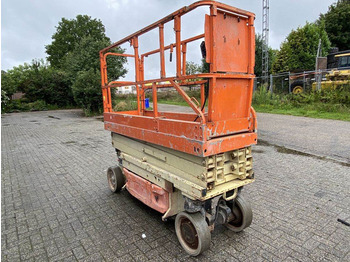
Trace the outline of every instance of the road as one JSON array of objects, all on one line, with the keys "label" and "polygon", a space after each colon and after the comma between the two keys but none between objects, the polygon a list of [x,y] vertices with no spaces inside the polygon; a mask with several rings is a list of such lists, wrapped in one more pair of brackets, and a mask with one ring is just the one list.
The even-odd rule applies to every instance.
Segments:
[{"label": "road", "polygon": [[[258,139],[261,143],[285,147],[293,152],[293,150],[316,156],[340,161],[350,165],[350,122],[345,121],[318,119],[303,117],[292,116],[262,113],[258,113]],[[170,111],[193,112],[191,108],[182,106],[160,104],[159,111]]]},{"label": "road", "polygon": [[[1,220],[1,261],[14,261],[350,261],[349,241],[350,237],[350,228],[336,220],[350,221],[349,166],[343,162],[282,150],[282,146],[297,145],[309,151],[322,154],[329,144],[310,147],[302,142],[302,130],[296,125],[294,129],[301,135],[283,134],[288,142],[278,137],[279,124],[293,130],[293,118],[303,124],[304,119],[282,116],[259,115],[259,125],[264,143],[254,147],[253,152],[256,182],[244,188],[242,193],[251,202],[254,215],[252,225],[243,232],[236,234],[218,225],[212,236],[211,248],[198,258],[191,258],[181,249],[174,231],[174,221],[161,222],[161,215],[136,200],[125,190],[117,194],[110,193],[106,179],[106,168],[116,163],[116,156],[110,140],[110,133],[105,131],[101,119],[84,117],[80,110],[61,110],[57,111],[18,113],[2,115],[1,138],[1,201],[2,205]],[[311,130],[319,130],[310,123],[321,126],[323,122],[337,130],[346,123],[336,121],[306,119]],[[347,159],[348,155],[342,155],[340,149],[334,149],[335,154]],[[320,136],[316,143],[321,143],[324,138]]]}]

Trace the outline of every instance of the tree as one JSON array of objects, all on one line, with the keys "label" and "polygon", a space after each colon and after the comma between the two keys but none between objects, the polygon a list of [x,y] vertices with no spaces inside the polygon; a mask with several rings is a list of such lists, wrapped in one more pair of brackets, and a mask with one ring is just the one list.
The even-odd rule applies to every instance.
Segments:
[{"label": "tree", "polygon": [[42,100],[49,104],[54,104],[60,106],[72,105],[74,103],[72,94],[66,74],[60,70],[54,69],[42,60],[33,60],[31,64],[24,64],[7,71],[6,73],[2,73],[3,76],[2,81],[2,87],[6,92],[7,96],[11,96],[14,92],[21,91],[25,93],[25,99],[29,102],[33,102],[38,100]]},{"label": "tree", "polygon": [[97,19],[93,19],[89,16],[85,15],[79,15],[74,19],[70,20],[63,18],[59,23],[56,31],[51,38],[53,39],[52,43],[46,46],[46,52],[48,55],[47,59],[53,67],[57,68],[61,68],[64,59],[69,52],[73,51],[77,44],[79,44],[82,39],[88,36],[96,40],[110,40],[105,34],[105,28],[101,21]]},{"label": "tree", "polygon": [[[58,68],[64,71],[70,83],[74,97],[74,101],[83,108],[86,113],[90,115],[93,111],[102,112],[102,100],[100,78],[97,80],[100,68],[99,51],[111,44],[110,40],[105,34],[105,29],[101,21],[97,20],[85,15],[78,15],[76,19],[68,20],[63,18],[59,24],[56,32],[53,36],[53,41],[50,45],[46,46],[46,51],[49,55],[48,59],[54,68]],[[120,77],[125,75],[127,71],[123,66],[126,61],[126,57],[107,56],[108,80],[116,80]],[[125,51],[119,47],[109,51],[118,53],[122,53]],[[80,81],[87,81],[87,85]]]},{"label": "tree", "polygon": [[[263,76],[262,75],[262,44],[263,46],[262,36],[259,34],[258,33],[255,37],[255,63],[254,72],[257,77]],[[277,51],[269,47],[269,58],[268,62],[269,66],[268,65],[269,70],[269,74],[272,73],[272,65],[275,60]]]},{"label": "tree", "polygon": [[[67,73],[71,82],[74,83],[79,72],[84,71],[88,71],[91,69],[98,71],[100,68],[99,51],[104,48],[110,45],[111,41],[108,39],[95,39],[90,36],[82,38],[80,42],[76,44],[75,48],[67,54],[62,64],[64,69]],[[128,71],[122,66],[126,61],[126,57],[107,56],[107,65],[108,75],[109,81],[116,80],[120,77],[125,75]],[[110,52],[121,53],[125,51],[118,47]]]},{"label": "tree", "polygon": [[329,40],[323,24],[310,23],[306,23],[305,27],[300,27],[296,30],[292,30],[292,32],[288,35],[286,39],[282,44],[280,50],[277,54],[276,60],[273,64],[273,71],[278,72],[300,70],[311,70],[315,69],[315,63],[317,52],[318,47],[319,39],[321,39],[321,56],[326,56],[330,47],[330,42]]},{"label": "tree", "polygon": [[[202,66],[195,63],[191,61],[187,61],[186,64],[186,75],[192,75],[201,73]],[[192,90],[192,87],[194,87],[197,85],[190,85],[189,88],[189,90]],[[189,81],[194,81],[199,79],[189,79]]]},{"label": "tree", "polygon": [[350,0],[339,0],[338,2],[330,6],[327,13],[320,15],[319,23],[324,21],[326,31],[331,42],[333,46],[337,47],[341,50],[346,50],[350,49]]},{"label": "tree", "polygon": [[201,65],[199,65],[191,61],[187,61],[189,62],[186,62],[186,75],[191,75],[201,73]]},{"label": "tree", "polygon": [[[66,55],[63,65],[70,81],[72,84],[72,88],[75,102],[84,109],[85,113],[88,115],[95,112],[102,112],[102,99],[101,88],[100,69],[99,50],[111,44],[110,39],[97,40],[89,36],[87,36],[81,40],[81,42],[77,44],[73,50]],[[128,71],[122,65],[127,61],[125,57],[108,56],[107,59],[108,81],[116,80],[120,77],[125,75]],[[110,52],[122,53],[124,51],[120,48],[116,48]],[[85,82],[80,83],[82,81],[89,81],[85,86]]]},{"label": "tree", "polygon": [[10,96],[16,92],[19,91],[23,91],[23,87],[27,85],[30,80],[30,76],[32,68],[30,64],[26,63],[23,64],[25,65],[20,65],[16,67],[14,67],[6,72],[2,70],[2,81],[1,86],[2,90],[5,90],[8,96]]},{"label": "tree", "polygon": [[101,79],[100,72],[93,69],[86,71],[80,71],[77,76],[76,80],[73,85],[72,88],[74,99],[78,105],[83,108],[86,115],[89,115],[96,112],[101,113],[102,111],[102,98],[101,83]]},{"label": "tree", "polygon": [[13,70],[11,70],[8,72],[1,70],[1,86],[2,96],[7,97],[6,99],[15,93],[18,89],[19,83],[18,83],[20,78],[17,76],[21,76],[20,75],[14,76]]},{"label": "tree", "polygon": [[202,58],[201,63],[202,61],[201,68],[201,73],[209,73],[210,69],[210,64],[206,62],[206,59],[204,58]]}]

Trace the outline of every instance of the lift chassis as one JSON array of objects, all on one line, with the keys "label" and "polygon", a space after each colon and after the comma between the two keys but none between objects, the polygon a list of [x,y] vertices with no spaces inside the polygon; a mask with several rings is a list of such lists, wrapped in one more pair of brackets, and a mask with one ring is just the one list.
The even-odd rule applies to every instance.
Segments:
[{"label": "lift chassis", "polygon": [[[215,224],[225,224],[227,228],[235,232],[239,232],[250,225],[252,220],[252,211],[249,204],[239,195],[243,186],[253,182],[254,176],[252,164],[251,146],[206,157],[195,156],[175,150],[153,144],[129,138],[112,132],[112,143],[116,150],[118,158],[118,166],[109,168],[107,173],[110,187],[113,192],[118,191],[117,187],[125,185],[128,191],[135,197],[154,209],[164,214],[161,219],[165,220],[176,215],[186,214],[184,218],[176,223],[176,234],[183,234],[179,238],[180,244],[187,245],[180,242],[183,237],[191,244],[195,239],[195,229],[181,229],[179,223],[184,223],[191,218],[202,227],[200,231],[207,232],[203,238],[196,241],[204,241],[200,249],[192,248],[185,251],[192,255],[197,255],[209,247],[210,241],[210,231],[214,230]],[[191,217],[199,212],[201,216]],[[116,173],[119,173],[119,181]]]},{"label": "lift chassis", "polygon": [[[110,188],[114,193],[126,188],[131,195],[162,214],[162,220],[175,217],[175,230],[180,244],[189,255],[197,256],[210,247],[211,233],[217,224],[224,224],[230,231],[239,232],[252,224],[252,210],[248,201],[243,198],[241,191],[244,186],[254,182],[253,162],[251,145],[257,144],[257,123],[255,111],[251,106],[254,76],[254,55],[255,49],[254,14],[214,1],[200,1],[177,11],[149,26],[123,39],[100,51],[101,71],[105,129],[111,131],[112,142],[117,154],[118,164],[107,169],[107,177]],[[109,81],[107,74],[107,61],[106,56],[116,56],[129,57],[135,60],[135,82]],[[181,39],[181,17],[200,6],[209,6],[209,14],[205,15],[204,33],[187,39]],[[160,89],[173,87],[192,109],[194,113],[164,112],[158,111],[157,93]],[[187,44],[203,38],[201,46],[202,55],[209,66],[209,72],[195,75],[186,75],[186,62]],[[137,110],[118,112],[113,110],[111,89],[133,84],[136,88]],[[139,36],[152,30],[159,30],[159,48],[139,55]],[[144,61],[147,57],[159,53],[160,59],[160,79],[145,79]],[[176,53],[176,76],[167,76],[165,68],[165,55],[167,51]],[[164,46],[164,24],[174,20],[175,43]],[[188,96],[183,87],[189,85],[199,85],[201,94],[200,102]],[[127,42],[135,49],[132,54],[116,53],[111,50]],[[148,91],[152,94],[152,111],[145,108],[145,96]]]}]

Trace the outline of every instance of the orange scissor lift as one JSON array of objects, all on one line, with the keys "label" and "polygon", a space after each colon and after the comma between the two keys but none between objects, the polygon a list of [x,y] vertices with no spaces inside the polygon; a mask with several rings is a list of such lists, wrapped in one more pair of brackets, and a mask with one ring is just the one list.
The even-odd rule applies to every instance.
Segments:
[{"label": "orange scissor lift", "polygon": [[[131,194],[149,206],[163,214],[163,220],[175,216],[175,229],[179,242],[188,254],[195,256],[209,248],[212,230],[216,224],[225,224],[229,230],[238,232],[249,226],[252,220],[252,211],[249,204],[240,193],[242,187],[254,181],[252,165],[251,145],[257,143],[257,125],[255,112],[251,105],[254,76],[255,43],[254,14],[216,1],[199,1],[181,9],[100,51],[101,71],[105,129],[111,131],[112,143],[116,150],[118,158],[118,165],[108,168],[107,175],[110,188],[115,193],[125,186]],[[120,56],[133,58],[135,65],[135,82],[115,81],[107,82],[107,56]],[[192,109],[194,113],[164,112],[158,110],[157,95],[161,88],[173,87]],[[205,15],[203,33],[186,39],[181,38],[181,17],[201,6],[209,7],[209,14]],[[186,60],[187,44],[200,39],[204,40],[201,45],[202,53],[210,68],[208,73],[186,75]],[[137,110],[120,112],[113,112],[111,93],[114,88],[135,85],[137,93]],[[142,54],[139,53],[139,37],[152,30],[159,30],[159,48]],[[159,54],[160,79],[145,79],[144,74],[145,70],[144,63],[145,59],[154,54]],[[165,65],[166,52],[175,52],[176,76],[167,75]],[[164,27],[165,23],[173,23],[176,42],[169,45],[164,45]],[[201,102],[189,97],[183,87],[197,84],[201,91]],[[112,49],[128,42],[133,48],[133,52],[129,54],[112,53]],[[148,90],[152,93],[153,109],[148,111],[145,106],[145,94]]]}]

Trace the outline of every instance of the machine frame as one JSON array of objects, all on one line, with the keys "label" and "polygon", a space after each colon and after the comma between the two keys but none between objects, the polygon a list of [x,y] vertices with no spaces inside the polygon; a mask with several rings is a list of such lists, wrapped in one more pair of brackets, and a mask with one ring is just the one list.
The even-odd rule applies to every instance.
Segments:
[{"label": "machine frame", "polygon": [[[251,104],[253,90],[255,45],[254,14],[214,1],[199,1],[181,9],[100,51],[101,72],[105,130],[111,131],[113,147],[117,150],[118,164],[107,169],[107,176],[110,188],[115,193],[125,187],[129,193],[147,205],[163,214],[162,220],[175,216],[175,229],[179,242],[188,254],[197,256],[210,247],[211,231],[217,224],[225,224],[231,231],[240,232],[252,223],[252,209],[241,193],[242,187],[254,181],[253,163],[251,145],[257,144],[257,125],[256,114]],[[132,57],[135,63],[135,81],[108,81],[107,68],[107,56]],[[172,87],[192,109],[194,113],[162,112],[158,110],[157,94],[160,89]],[[203,33],[186,39],[181,38],[181,17],[201,6],[209,6],[209,14],[205,15]],[[187,44],[200,39],[204,39],[201,45],[202,54],[209,66],[209,73],[186,75],[186,64]],[[112,99],[113,88],[132,85],[136,87],[137,110],[118,112],[113,110]],[[152,30],[159,30],[158,48],[139,55],[139,37]],[[145,58],[159,52],[160,79],[145,79]],[[175,51],[176,76],[168,76],[165,66],[165,53],[168,49],[171,57]],[[164,25],[173,21],[176,42],[165,46],[164,33]],[[200,102],[188,96],[183,87],[190,85],[199,85],[201,94]],[[111,50],[129,42],[133,49],[133,54],[117,53]],[[152,90],[153,110],[147,110],[145,92]]]}]

